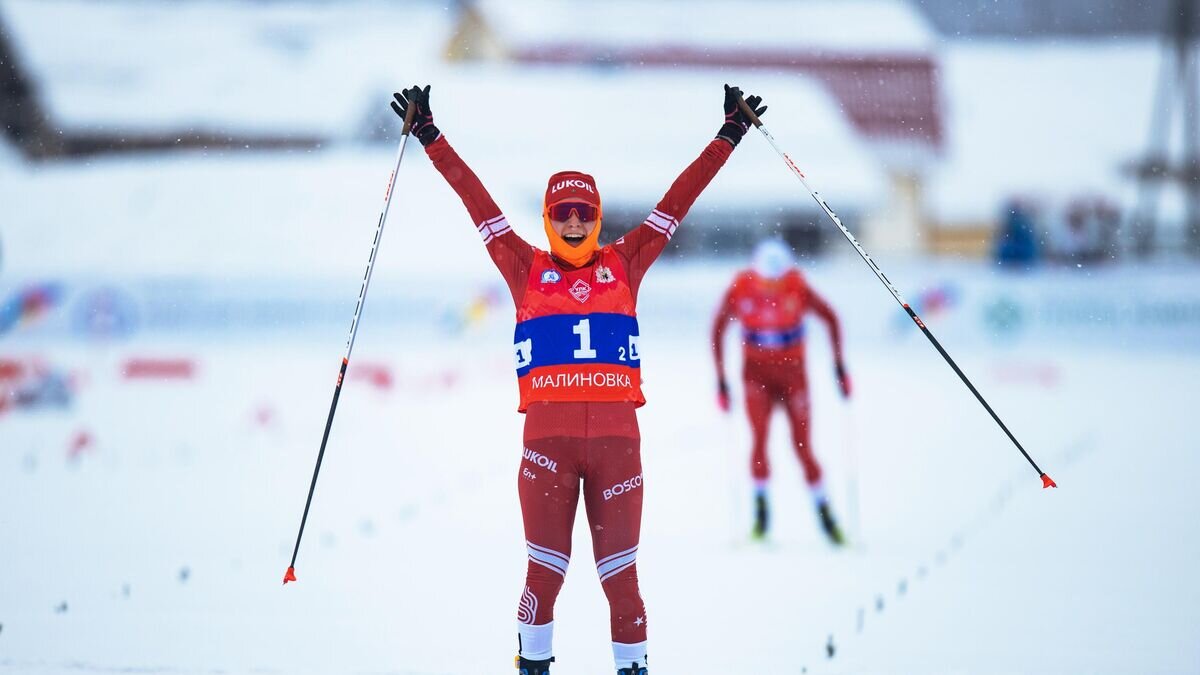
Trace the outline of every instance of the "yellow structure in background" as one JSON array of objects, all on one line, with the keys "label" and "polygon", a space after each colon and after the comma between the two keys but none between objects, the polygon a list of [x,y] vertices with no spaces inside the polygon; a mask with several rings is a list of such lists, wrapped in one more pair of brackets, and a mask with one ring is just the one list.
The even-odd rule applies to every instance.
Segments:
[{"label": "yellow structure in background", "polygon": [[457,24],[444,50],[444,57],[449,62],[485,61],[492,60],[507,60],[510,55],[504,44],[490,26],[475,3],[468,0],[460,0]]}]

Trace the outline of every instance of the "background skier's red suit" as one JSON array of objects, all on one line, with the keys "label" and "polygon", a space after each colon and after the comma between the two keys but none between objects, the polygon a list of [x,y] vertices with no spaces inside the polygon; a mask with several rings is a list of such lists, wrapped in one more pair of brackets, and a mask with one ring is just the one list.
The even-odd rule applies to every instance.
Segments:
[{"label": "background skier's red suit", "polygon": [[766,279],[751,269],[739,273],[725,294],[714,322],[712,340],[718,372],[724,373],[723,337],[732,320],[741,322],[743,330],[744,358],[743,375],[747,412],[753,433],[752,474],[756,481],[765,481],[771,474],[766,450],[770,416],[775,405],[782,405],[788,413],[794,444],[808,483],[813,486],[821,481],[821,469],[813,454],[809,436],[809,397],[806,371],[803,318],[809,311],[814,313],[828,325],[836,362],[842,361],[840,325],[832,308],[810,288],[799,271],[793,268],[778,279]]}]

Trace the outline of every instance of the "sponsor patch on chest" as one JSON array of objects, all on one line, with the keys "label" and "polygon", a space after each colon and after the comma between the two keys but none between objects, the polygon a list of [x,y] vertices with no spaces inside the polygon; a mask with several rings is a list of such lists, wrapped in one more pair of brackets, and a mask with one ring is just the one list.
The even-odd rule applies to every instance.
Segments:
[{"label": "sponsor patch on chest", "polygon": [[592,288],[584,279],[578,279],[568,288],[569,292],[575,299],[581,303],[586,302],[590,296]]}]

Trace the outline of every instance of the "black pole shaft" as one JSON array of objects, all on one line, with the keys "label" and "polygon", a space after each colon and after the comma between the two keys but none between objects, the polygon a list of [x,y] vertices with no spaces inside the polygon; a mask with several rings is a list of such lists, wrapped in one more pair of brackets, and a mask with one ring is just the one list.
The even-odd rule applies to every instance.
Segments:
[{"label": "black pole shaft", "polygon": [[950,366],[980,403],[987,411],[1025,458],[1037,472],[1040,477],[1044,473],[976,388],[911,307],[905,304],[904,309],[939,353]]},{"label": "black pole shaft", "polygon": [[338,377],[318,455],[291,561],[283,579],[285,585],[290,581],[296,581],[294,567],[309,511],[340,394],[355,340],[360,318],[369,286],[376,257],[392,199],[393,187],[402,159],[417,107],[415,101],[410,101],[407,106],[395,163],[389,178],[382,208],[363,279]]},{"label": "black pole shaft", "polygon": [[334,418],[342,386],[348,365],[348,359],[343,358],[333,396],[310,486],[292,557],[289,567],[294,567],[310,508],[324,454]]}]

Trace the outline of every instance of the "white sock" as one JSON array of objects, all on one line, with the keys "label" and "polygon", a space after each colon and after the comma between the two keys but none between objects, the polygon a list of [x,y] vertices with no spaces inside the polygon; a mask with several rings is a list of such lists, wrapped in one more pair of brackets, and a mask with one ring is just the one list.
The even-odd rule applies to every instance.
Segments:
[{"label": "white sock", "polygon": [[615,662],[617,669],[628,668],[632,665],[642,667],[647,665],[646,649],[647,641],[629,644],[614,642],[612,643]]},{"label": "white sock", "polygon": [[768,479],[754,479],[754,492],[755,496],[766,496],[769,483]]},{"label": "white sock", "polygon": [[822,481],[817,482],[809,485],[810,492],[814,501],[814,506],[818,508],[823,504],[827,502],[828,498]]},{"label": "white sock", "polygon": [[540,625],[527,624],[518,622],[518,629],[520,640],[520,656],[529,660],[546,660],[551,658],[552,654],[553,628],[553,621],[546,624]]}]

